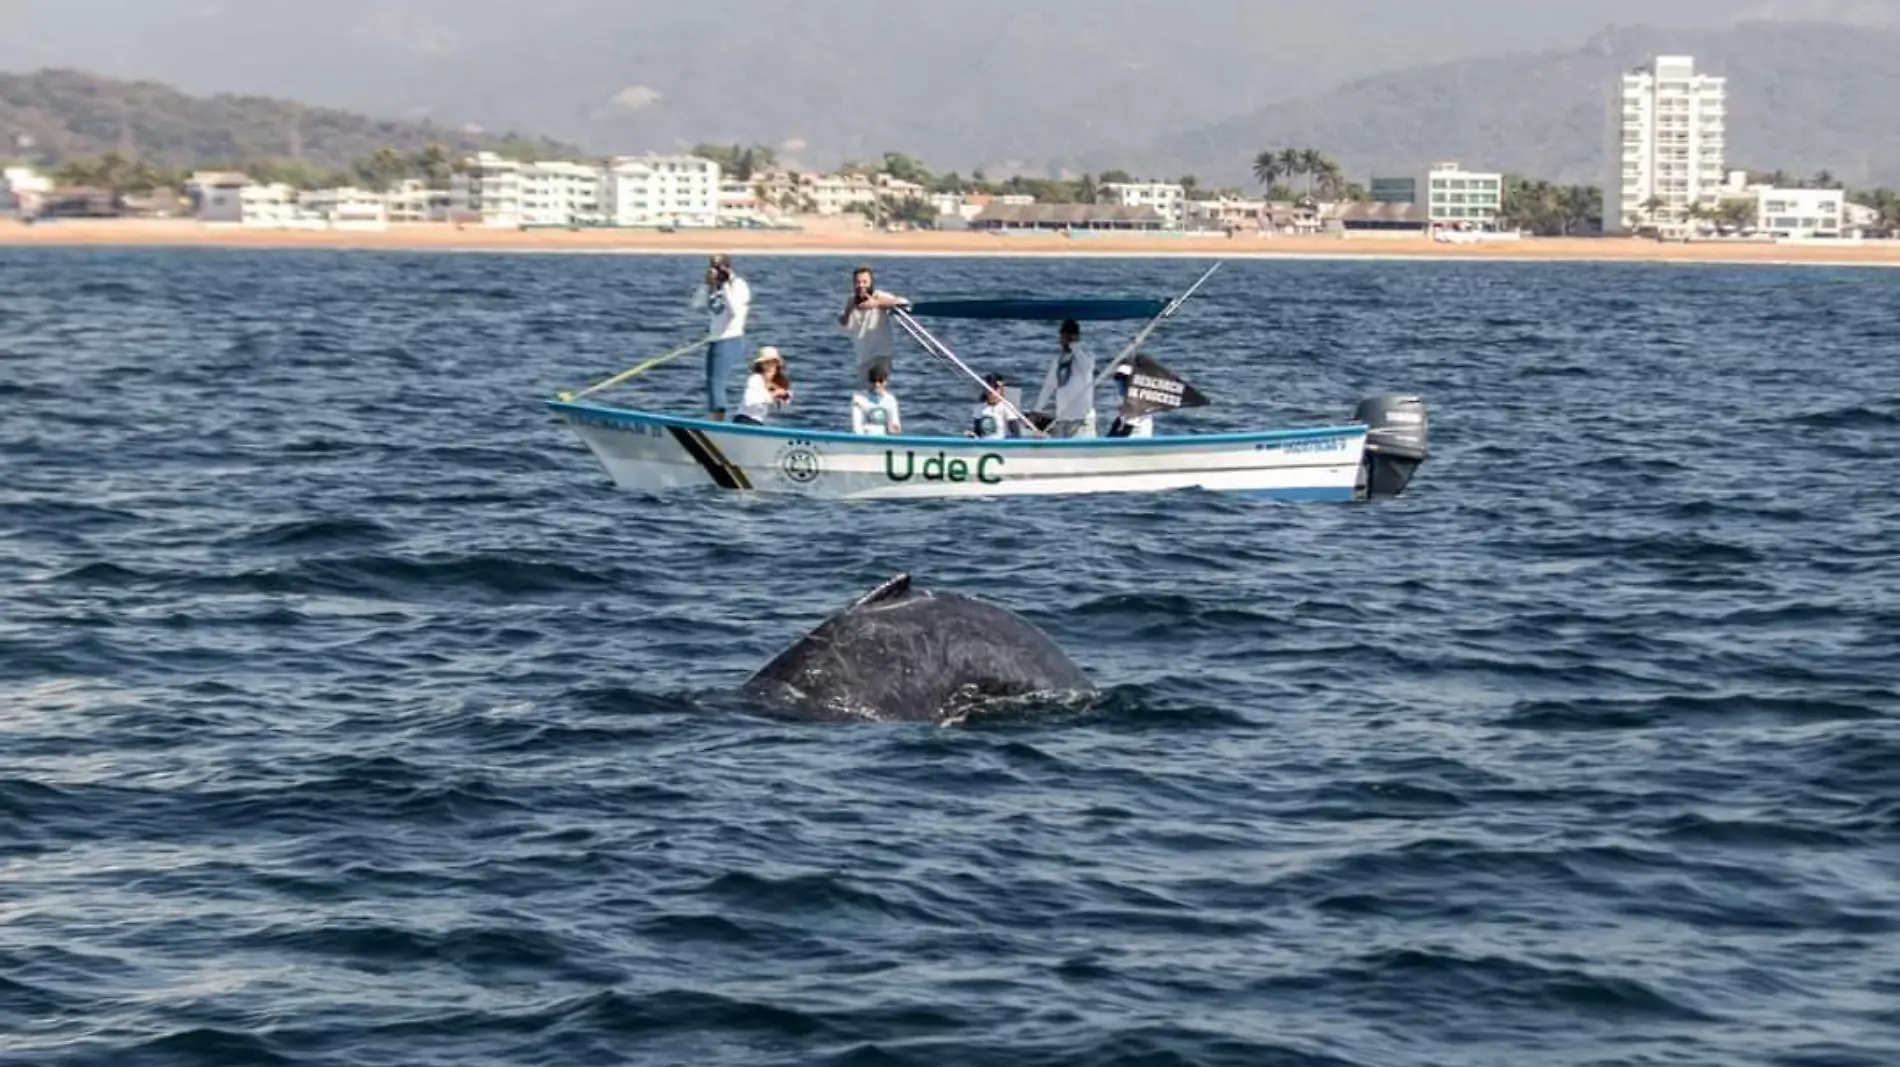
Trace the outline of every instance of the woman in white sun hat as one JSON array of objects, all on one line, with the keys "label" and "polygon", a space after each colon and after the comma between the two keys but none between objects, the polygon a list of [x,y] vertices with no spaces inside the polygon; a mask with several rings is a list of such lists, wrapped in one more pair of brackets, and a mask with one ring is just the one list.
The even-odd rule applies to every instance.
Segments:
[{"label": "woman in white sun hat", "polygon": [[775,346],[763,346],[753,358],[740,407],[733,419],[735,423],[763,425],[769,415],[783,410],[791,402],[792,390],[782,355]]}]

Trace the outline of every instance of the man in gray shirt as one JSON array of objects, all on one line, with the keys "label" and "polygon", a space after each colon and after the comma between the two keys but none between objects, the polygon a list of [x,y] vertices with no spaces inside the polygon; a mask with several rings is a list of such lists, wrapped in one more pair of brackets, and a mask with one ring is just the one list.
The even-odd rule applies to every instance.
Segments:
[{"label": "man in gray shirt", "polygon": [[903,297],[875,289],[874,274],[869,267],[860,266],[853,272],[853,293],[846,309],[837,320],[840,327],[851,338],[857,358],[853,381],[854,389],[868,385],[868,372],[881,359],[888,368],[894,360],[894,345],[889,310],[907,305],[909,301]]}]

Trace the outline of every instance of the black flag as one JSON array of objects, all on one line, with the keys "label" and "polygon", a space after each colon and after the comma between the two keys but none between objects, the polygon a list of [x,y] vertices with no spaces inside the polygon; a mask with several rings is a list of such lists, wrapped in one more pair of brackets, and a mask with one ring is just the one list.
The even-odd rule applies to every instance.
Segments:
[{"label": "black flag", "polygon": [[1127,393],[1119,413],[1125,420],[1158,411],[1167,411],[1210,405],[1210,400],[1163,365],[1145,355],[1137,355],[1133,362]]}]

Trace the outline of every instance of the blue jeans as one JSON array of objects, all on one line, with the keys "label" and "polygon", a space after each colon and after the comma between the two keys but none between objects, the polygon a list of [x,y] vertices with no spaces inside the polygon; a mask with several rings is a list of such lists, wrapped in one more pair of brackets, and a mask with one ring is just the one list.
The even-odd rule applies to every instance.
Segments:
[{"label": "blue jeans", "polygon": [[722,414],[729,409],[729,397],[731,373],[744,354],[745,338],[741,337],[713,341],[707,348],[706,369],[707,406],[709,411]]}]

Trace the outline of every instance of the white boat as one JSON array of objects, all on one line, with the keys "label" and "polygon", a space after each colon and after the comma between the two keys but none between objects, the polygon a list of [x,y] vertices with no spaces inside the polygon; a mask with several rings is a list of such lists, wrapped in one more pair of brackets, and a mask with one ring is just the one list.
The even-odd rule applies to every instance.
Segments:
[{"label": "white boat", "polygon": [[719,422],[578,402],[547,402],[586,444],[621,488],[650,491],[699,486],[843,499],[1051,495],[1200,489],[1293,501],[1350,500],[1362,495],[1368,426],[1361,424],[1250,433],[1083,439],[1003,439],[910,435],[875,436]]},{"label": "white boat", "polygon": [[[1400,494],[1425,458],[1426,425],[1423,401],[1413,396],[1378,396],[1362,401],[1353,421],[1335,425],[1254,432],[1087,438],[860,435],[788,426],[739,424],[612,406],[565,394],[546,405],[578,435],[621,488],[650,492],[702,487],[836,499],[897,499],[1155,492],[1194,489],[1289,501],[1345,501]],[[981,386],[983,380],[915,321],[915,316],[1039,320],[1152,318],[1145,330],[1100,373],[1099,386],[1193,290],[1172,301],[1008,299],[928,302],[892,315],[927,350]],[[1206,399],[1144,356],[1136,358],[1136,389],[1146,380],[1163,386],[1140,393],[1152,401],[1144,410],[1166,410],[1206,403]],[[1141,378],[1145,366],[1159,377]]]}]

